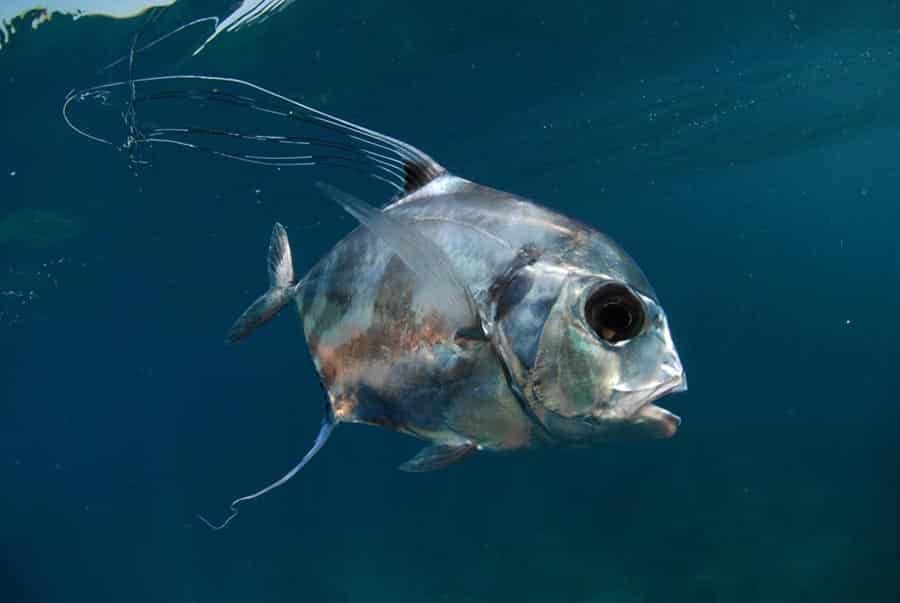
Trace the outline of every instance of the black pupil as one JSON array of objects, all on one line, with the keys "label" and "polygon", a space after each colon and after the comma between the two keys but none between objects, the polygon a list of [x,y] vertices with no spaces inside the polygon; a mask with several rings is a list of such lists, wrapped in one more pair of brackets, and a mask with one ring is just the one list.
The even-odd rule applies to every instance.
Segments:
[{"label": "black pupil", "polygon": [[600,308],[598,318],[603,327],[617,331],[623,331],[632,323],[632,317],[628,309],[619,302],[611,302]]},{"label": "black pupil", "polygon": [[603,339],[610,342],[624,341],[635,336],[640,329],[643,315],[643,308],[640,302],[632,292],[622,285],[607,285],[593,294],[588,301],[585,308],[585,317],[594,331]]}]

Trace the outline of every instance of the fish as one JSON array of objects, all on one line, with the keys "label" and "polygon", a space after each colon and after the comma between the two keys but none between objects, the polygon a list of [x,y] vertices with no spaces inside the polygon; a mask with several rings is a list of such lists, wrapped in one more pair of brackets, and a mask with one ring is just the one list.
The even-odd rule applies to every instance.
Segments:
[{"label": "fish", "polygon": [[[321,143],[319,138],[232,132],[201,127],[130,127],[130,143],[172,144],[242,161],[279,166],[335,165],[339,151],[341,162],[356,167],[368,162],[371,175],[394,186],[396,194],[381,208],[326,183],[317,183],[320,191],[359,223],[303,276],[297,275],[287,229],[276,222],[270,237],[267,259],[268,287],[236,320],[227,333],[227,342],[239,342],[290,306],[296,313],[325,396],[322,424],[311,449],[286,475],[260,490],[231,502],[231,515],[217,525],[201,517],[213,529],[223,529],[237,514],[239,505],[286,483],[316,455],[339,424],[367,424],[423,440],[422,450],[398,467],[407,473],[438,470],[480,454],[557,446],[584,446],[619,441],[669,438],[676,434],[682,419],[657,403],[661,397],[687,390],[686,376],[662,304],[644,272],[619,244],[602,232],[529,199],[465,179],[410,144],[294,101],[248,82],[211,76],[165,76],[129,81],[133,105],[143,107],[161,95],[133,96],[142,85],[162,82],[168,99],[178,94],[171,84],[191,79],[183,98],[234,105],[282,117],[292,124],[318,126],[343,142]],[[219,139],[293,149],[290,155],[220,149],[208,142],[210,131]],[[115,84],[104,84],[67,97],[64,114],[69,121],[69,104],[97,98],[105,102]],[[72,128],[94,140],[100,139],[70,121]],[[238,85],[242,93],[229,95],[223,86]],[[308,154],[296,155],[297,148],[310,148]],[[213,86],[204,96],[199,85]]]},{"label": "fish", "polygon": [[676,434],[681,418],[653,403],[666,394],[687,390],[684,369],[674,345],[665,313],[643,272],[619,245],[598,231],[523,198],[457,177],[423,155],[406,165],[406,194],[381,210],[334,187],[320,184],[322,191],[361,223],[300,279],[296,277],[286,229],[277,222],[272,232],[268,256],[269,289],[248,307],[229,330],[227,341],[238,342],[292,303],[301,321],[306,342],[326,395],[324,418],[316,443],[287,479],[294,476],[323,445],[337,423],[374,425],[424,440],[428,445],[398,468],[411,473],[441,469],[475,453],[642,438],[666,438]]}]

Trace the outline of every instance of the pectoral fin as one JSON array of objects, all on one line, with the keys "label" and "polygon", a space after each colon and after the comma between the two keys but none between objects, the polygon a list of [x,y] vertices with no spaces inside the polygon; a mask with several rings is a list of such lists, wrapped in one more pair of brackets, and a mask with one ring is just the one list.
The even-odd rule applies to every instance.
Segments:
[{"label": "pectoral fin", "polygon": [[425,447],[413,458],[399,466],[400,471],[411,472],[426,472],[444,468],[469,456],[477,448],[473,443],[458,445],[438,445]]}]

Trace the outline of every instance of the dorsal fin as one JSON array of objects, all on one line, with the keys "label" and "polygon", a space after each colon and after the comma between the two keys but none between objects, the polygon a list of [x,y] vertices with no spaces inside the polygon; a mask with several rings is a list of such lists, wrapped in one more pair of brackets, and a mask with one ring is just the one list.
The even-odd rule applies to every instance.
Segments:
[{"label": "dorsal fin", "polygon": [[[445,173],[445,169],[419,149],[405,142],[330,114],[247,81],[234,78],[198,75],[170,75],[135,79],[98,85],[67,95],[63,109],[64,119],[73,130],[95,141],[126,149],[132,156],[144,145],[170,145],[247,163],[280,168],[322,166],[345,168],[366,174],[389,185],[400,195],[409,195]],[[96,124],[76,125],[70,115],[71,108],[85,103],[103,109],[94,118],[107,114],[107,107],[121,103],[123,110],[130,108],[125,143],[95,132]],[[121,126],[121,119],[110,123],[116,129]],[[173,101],[179,101],[177,111],[172,111]],[[209,111],[214,106],[222,111]]]},{"label": "dorsal fin", "polygon": [[445,169],[434,161],[427,157],[406,160],[403,165],[404,177],[404,192],[407,194],[412,193],[423,187],[436,178],[446,173]]}]

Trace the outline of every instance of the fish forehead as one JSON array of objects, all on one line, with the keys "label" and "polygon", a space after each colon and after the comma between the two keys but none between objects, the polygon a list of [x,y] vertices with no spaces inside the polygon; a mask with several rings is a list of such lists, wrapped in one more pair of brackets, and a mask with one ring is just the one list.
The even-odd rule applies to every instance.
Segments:
[{"label": "fish forehead", "polygon": [[[482,249],[489,249],[504,245],[509,253],[517,251],[526,245],[536,245],[553,262],[566,265],[581,272],[595,274],[625,283],[656,300],[656,294],[642,270],[626,251],[610,237],[594,228],[525,198],[451,176],[443,176],[456,182],[441,185],[440,179],[417,193],[388,207],[386,211],[414,219],[418,225],[444,222],[447,230],[459,232],[462,225],[481,233]],[[444,241],[445,250],[452,259],[462,251],[471,253],[472,245],[467,242],[464,249],[450,238]],[[491,272],[495,274],[508,263],[510,256],[501,254],[496,262],[504,266],[493,266]]]}]

